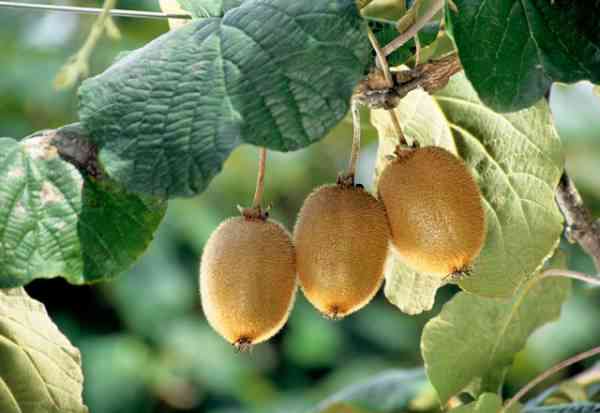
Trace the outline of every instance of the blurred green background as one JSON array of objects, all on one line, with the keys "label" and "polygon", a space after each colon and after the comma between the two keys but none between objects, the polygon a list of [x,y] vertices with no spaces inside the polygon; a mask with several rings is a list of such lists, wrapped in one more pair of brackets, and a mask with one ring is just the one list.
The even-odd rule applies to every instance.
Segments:
[{"label": "blurred green background", "polygon": [[[343,321],[331,322],[322,318],[300,295],[286,328],[271,341],[255,348],[250,354],[238,354],[208,326],[200,308],[197,276],[199,260],[204,242],[222,219],[237,214],[236,204],[249,205],[253,195],[258,150],[247,146],[237,149],[221,173],[202,196],[171,202],[167,216],[148,252],[130,271],[112,283],[79,287],[70,286],[61,279],[33,282],[26,290],[45,303],[56,323],[82,352],[85,377],[85,400],[93,413],[203,412],[216,413],[253,412],[304,412],[320,400],[348,384],[363,381],[371,375],[389,368],[410,368],[420,366],[419,338],[423,326],[457,290],[451,286],[439,291],[435,310],[414,318],[401,313],[380,294],[368,307]],[[81,46],[94,18],[87,16],[0,9],[0,136],[23,137],[35,131],[77,121],[76,91],[55,92],[51,82],[64,61]],[[307,149],[289,154],[271,153],[267,167],[266,200],[273,204],[272,215],[291,229],[302,201],[315,186],[334,181],[338,172],[345,167],[350,149],[351,125],[345,120],[329,137]],[[600,343],[600,291],[577,285],[558,323],[543,328],[533,336],[511,370],[505,392],[511,394],[532,377],[555,362]],[[569,170],[589,204],[600,217],[600,98],[591,94],[591,85],[555,86],[551,100],[559,132],[564,141]],[[120,51],[138,48],[168,29],[165,21],[120,18],[115,20],[122,33],[122,41],[101,40],[92,60],[92,73],[105,69]],[[360,182],[370,186],[376,149],[375,133],[364,120],[366,131],[360,166]],[[576,247],[563,243],[563,248],[569,252],[571,269],[593,273],[592,262]],[[121,0],[118,7],[142,10],[158,10],[157,1]],[[97,7],[100,3],[81,1],[76,5]],[[577,366],[563,374],[573,375],[585,366]]]}]

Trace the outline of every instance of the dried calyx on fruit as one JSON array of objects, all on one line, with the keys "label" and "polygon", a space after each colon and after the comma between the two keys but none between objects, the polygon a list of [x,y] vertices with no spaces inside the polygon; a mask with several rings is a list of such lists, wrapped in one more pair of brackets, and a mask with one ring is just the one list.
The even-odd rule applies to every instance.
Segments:
[{"label": "dried calyx on fruit", "polygon": [[341,318],[360,309],[368,303],[376,293],[382,283],[390,233],[385,211],[383,205],[360,185],[355,185],[354,179],[360,143],[360,124],[357,107],[353,104],[354,140],[349,171],[338,178],[337,184],[322,186],[309,195],[300,211],[294,232],[294,241],[296,248],[298,273],[301,287],[308,300],[322,313],[332,319]]},{"label": "dried calyx on fruit", "polygon": [[484,213],[479,188],[464,162],[443,148],[430,146],[421,148],[397,148],[394,159],[384,170],[379,180],[378,188],[379,196],[386,208],[392,234],[392,242],[399,255],[409,266],[418,271],[436,273],[455,279],[468,275],[473,261],[479,254],[484,243],[486,230]]},{"label": "dried calyx on fruit", "polygon": [[261,154],[261,163],[254,206],[241,211],[243,216],[227,219],[214,231],[205,245],[200,268],[200,288],[203,310],[210,325],[228,341],[240,350],[247,350],[254,344],[267,340],[278,332],[286,322],[294,302],[297,285],[297,280],[294,248],[290,234],[282,225],[269,219],[267,212],[260,207],[264,175],[264,167],[265,149]]}]

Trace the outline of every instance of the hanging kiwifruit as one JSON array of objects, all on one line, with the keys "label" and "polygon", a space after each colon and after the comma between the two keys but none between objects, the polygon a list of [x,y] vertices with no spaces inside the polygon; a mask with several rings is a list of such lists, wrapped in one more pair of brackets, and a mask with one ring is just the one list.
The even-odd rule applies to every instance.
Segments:
[{"label": "hanging kiwifruit", "polygon": [[385,168],[379,180],[378,186],[379,196],[385,206],[391,228],[393,245],[403,260],[415,270],[440,274],[444,276],[459,277],[468,273],[472,262],[479,255],[485,239],[485,220],[479,188],[464,162],[443,148],[430,146],[421,148],[398,149],[394,160]]},{"label": "hanging kiwifruit", "polygon": [[306,200],[300,212],[294,232],[294,242],[296,246],[298,275],[303,292],[309,301],[323,314],[333,319],[341,318],[361,308],[371,300],[381,285],[388,248],[389,230],[384,208],[381,203],[361,187],[341,184],[319,187]]},{"label": "hanging kiwifruit", "polygon": [[323,314],[334,319],[343,317],[361,308],[369,302],[378,290],[383,279],[384,266],[388,251],[389,229],[385,211],[382,204],[359,185],[354,185],[354,179],[360,140],[360,125],[357,108],[353,106],[355,129],[354,142],[349,172],[341,176],[336,185],[326,185],[315,190],[305,201],[300,211],[294,232],[299,280],[303,291],[308,300]]},{"label": "hanging kiwifruit", "polygon": [[264,174],[264,151],[263,149],[261,167],[254,207],[242,210],[242,217],[231,218],[222,223],[210,237],[205,246],[200,269],[200,288],[203,310],[210,325],[228,341],[242,351],[254,344],[267,340],[279,331],[287,320],[294,301],[297,284],[294,247],[290,235],[282,225],[267,218],[267,213],[260,208],[260,196],[262,192],[262,178]]}]

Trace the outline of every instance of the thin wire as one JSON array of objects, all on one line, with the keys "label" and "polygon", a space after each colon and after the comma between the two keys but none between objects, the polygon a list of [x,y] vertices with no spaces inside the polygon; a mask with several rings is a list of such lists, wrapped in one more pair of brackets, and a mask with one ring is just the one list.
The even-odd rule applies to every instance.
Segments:
[{"label": "thin wire", "polygon": [[[5,8],[24,9],[57,12],[63,12],[81,14],[102,14],[102,8],[63,6],[27,3],[4,1],[0,1],[0,8],[4,7]],[[117,9],[110,9],[110,15],[114,16],[136,18],[167,19],[191,19],[191,16],[186,14],[176,14],[157,12],[131,10]]]}]

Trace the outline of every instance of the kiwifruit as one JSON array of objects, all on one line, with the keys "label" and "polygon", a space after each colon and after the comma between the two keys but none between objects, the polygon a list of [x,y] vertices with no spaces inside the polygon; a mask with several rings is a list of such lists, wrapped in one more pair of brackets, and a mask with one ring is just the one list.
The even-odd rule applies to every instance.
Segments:
[{"label": "kiwifruit", "polygon": [[365,306],[377,292],[382,282],[390,234],[388,224],[383,205],[360,186],[339,184],[322,186],[309,195],[300,211],[294,232],[299,280],[303,291],[308,300],[322,313],[332,319],[341,318]]},{"label": "kiwifruit", "polygon": [[240,350],[244,350],[257,343],[267,340],[278,332],[286,322],[293,304],[297,287],[297,280],[294,249],[290,234],[280,223],[264,218],[242,216],[225,220],[211,235],[204,248],[200,270],[200,287],[203,310],[210,325],[228,341]]},{"label": "kiwifruit", "polygon": [[446,150],[440,147],[429,146],[421,148],[401,149],[396,150],[397,158],[388,165],[382,173],[378,185],[379,196],[386,208],[392,234],[392,242],[399,255],[409,266],[418,271],[443,274],[445,276],[458,277],[469,273],[471,262],[479,255],[485,239],[485,218],[479,188],[464,162]]}]

